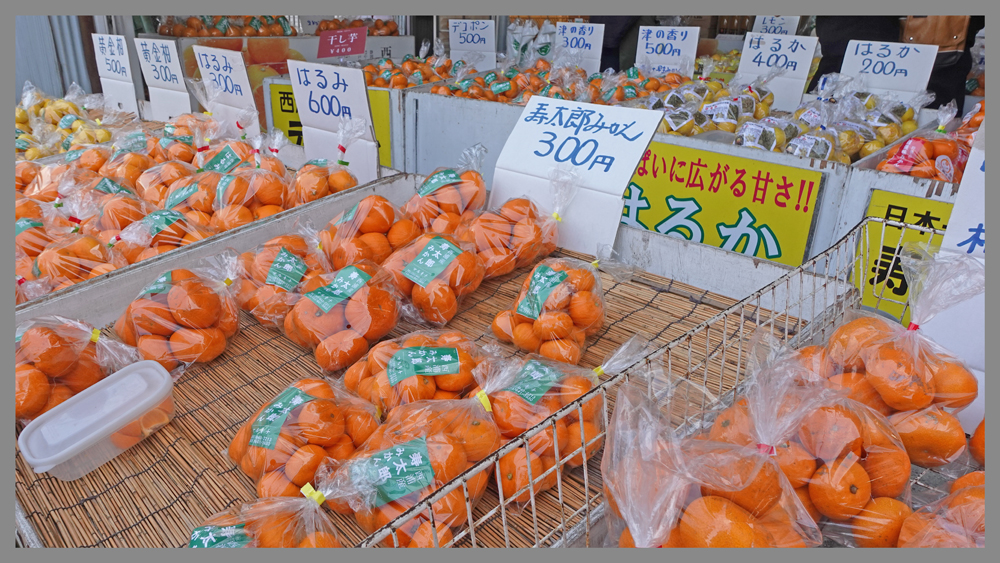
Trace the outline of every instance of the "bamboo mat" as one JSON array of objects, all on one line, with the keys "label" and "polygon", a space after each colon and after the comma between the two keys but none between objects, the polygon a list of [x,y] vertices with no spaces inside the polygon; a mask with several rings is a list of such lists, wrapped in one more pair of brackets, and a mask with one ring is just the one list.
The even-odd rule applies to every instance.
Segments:
[{"label": "bamboo mat", "polygon": [[[174,390],[176,417],[173,422],[128,451],[79,480],[64,482],[45,474],[34,474],[18,452],[16,463],[16,495],[42,542],[49,547],[185,547],[192,529],[217,512],[255,499],[254,483],[229,461],[226,451],[236,429],[264,403],[296,379],[321,374],[310,352],[298,347],[277,332],[266,329],[244,313],[239,334],[231,340],[225,353],[210,364],[193,367],[176,382]],[[691,372],[691,378],[720,394],[735,386],[740,364],[738,354],[717,351],[748,340],[754,324],[723,321],[685,336],[706,321],[735,305],[736,301],[650,274],[638,274],[631,282],[619,283],[602,273],[607,319],[603,331],[591,339],[579,365],[593,367],[633,335],[640,332],[660,347],[681,340],[669,358],[673,373]],[[475,527],[476,545],[493,547],[548,545],[559,539],[564,531],[587,518],[587,510],[569,520],[568,516],[587,505],[590,511],[601,503],[600,451],[587,463],[587,484],[585,488],[583,468],[562,471],[561,503],[556,488],[536,496],[535,509],[526,509],[519,515],[497,513]],[[487,281],[461,304],[459,313],[448,326],[483,344],[495,341],[489,328],[496,312],[509,307],[529,269],[525,268],[500,278]],[[366,537],[353,518],[332,514],[345,544],[356,545]],[[498,505],[495,477],[475,511],[474,521]],[[400,336],[418,327],[398,326],[390,337]],[[613,407],[614,390],[608,390],[608,417]],[[589,259],[582,255],[559,251],[558,255]],[[747,318],[758,312],[743,304]],[[501,346],[509,356],[517,353],[511,346]],[[557,529],[553,537],[539,543],[539,539]],[[468,536],[458,544],[469,545]]]}]

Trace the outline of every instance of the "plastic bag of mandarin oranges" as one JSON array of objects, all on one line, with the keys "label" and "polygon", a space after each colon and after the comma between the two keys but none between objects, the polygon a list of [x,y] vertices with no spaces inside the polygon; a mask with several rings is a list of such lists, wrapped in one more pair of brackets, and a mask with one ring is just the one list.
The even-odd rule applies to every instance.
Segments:
[{"label": "plastic bag of mandarin oranges", "polygon": [[455,236],[461,241],[475,244],[478,255],[485,268],[485,279],[508,274],[519,268],[527,266],[548,255],[556,249],[558,244],[558,225],[578,188],[578,178],[573,172],[553,169],[550,174],[550,182],[554,204],[551,209],[542,210],[536,203],[526,197],[510,199],[497,209],[467,214],[456,230]]},{"label": "plastic bag of mandarin oranges", "polygon": [[136,349],[102,333],[88,323],[57,316],[35,318],[20,324],[15,333],[16,392],[15,413],[17,419],[26,423],[111,374],[141,359]]},{"label": "plastic bag of mandarin oranges", "polygon": [[244,163],[229,173],[221,176],[218,182],[213,206],[212,219],[220,229],[224,226],[232,228],[246,224],[254,220],[275,215],[290,207],[290,186],[285,178],[268,170],[253,167]]},{"label": "plastic bag of mandarin oranges", "polygon": [[985,484],[955,489],[947,496],[933,503],[924,506],[905,517],[899,529],[896,546],[903,548],[962,548],[985,547]]},{"label": "plastic bag of mandarin oranges", "polygon": [[37,175],[42,166],[37,163],[29,161],[18,161],[15,166],[15,187],[16,191],[21,192],[26,188]]},{"label": "plastic bag of mandarin oranges", "polygon": [[368,260],[380,265],[394,252],[404,247],[421,235],[422,231],[409,216],[382,196],[372,195],[366,197],[349,209],[340,213],[328,222],[324,229],[318,232],[319,243],[329,262],[336,269],[341,269],[361,260]]},{"label": "plastic bag of mandarin oranges", "polygon": [[49,234],[47,226],[48,217],[56,213],[51,204],[40,204],[27,199],[22,199],[18,202],[33,202],[42,213],[40,217],[18,217],[15,222],[15,248],[31,258],[35,257],[57,238],[61,237],[64,233]]},{"label": "plastic bag of mandarin oranges", "polygon": [[[384,527],[413,506],[471,468],[501,446],[502,437],[491,415],[487,394],[494,389],[487,381],[481,392],[470,398],[412,402],[395,408],[352,458],[343,463],[325,461],[316,472],[316,489],[324,495],[328,506],[336,512],[353,516],[368,535]],[[387,547],[399,546],[422,547],[447,546],[453,537],[453,531],[464,527],[486,489],[492,473],[491,466],[470,477],[467,484],[456,488],[396,528],[381,543]]]},{"label": "plastic bag of mandarin oranges", "polygon": [[576,365],[585,350],[587,338],[597,334],[604,325],[605,309],[602,284],[598,269],[598,265],[617,280],[627,280],[631,275],[631,268],[610,258],[596,260],[590,263],[570,258],[548,258],[537,264],[525,278],[517,298],[510,309],[497,314],[492,324],[493,333],[502,342],[511,343],[525,352],[536,353],[547,358]]},{"label": "plastic bag of mandarin oranges", "polygon": [[486,203],[487,197],[485,182],[480,173],[483,157],[487,151],[483,145],[477,144],[462,152],[457,168],[439,168],[427,176],[413,197],[403,206],[403,210],[411,216],[422,229],[439,233],[454,232],[464,212],[480,210]]},{"label": "plastic bag of mandarin oranges", "polygon": [[334,163],[324,159],[311,160],[298,170],[291,184],[291,206],[297,206],[320,199],[328,195],[344,191],[358,185],[358,179],[350,170],[346,155],[348,148],[356,141],[362,138],[369,123],[363,118],[342,119],[338,133],[338,160]]},{"label": "plastic bag of mandarin oranges", "polygon": [[165,203],[169,188],[176,181],[182,178],[192,176],[197,173],[197,168],[190,164],[178,161],[168,161],[143,171],[137,180],[135,186],[135,192],[145,200],[162,208]]},{"label": "plastic bag of mandarin oranges", "polygon": [[146,170],[158,164],[149,154],[149,146],[146,133],[137,126],[116,133],[111,155],[99,169],[98,174],[103,177],[111,179],[131,190],[135,188],[135,184],[141,174]]},{"label": "plastic bag of mandarin oranges", "polygon": [[157,142],[157,149],[163,157],[165,161],[171,161],[187,163],[189,164],[193,162],[197,153],[194,147],[194,136],[193,132],[189,127],[170,124],[165,124],[162,135]]},{"label": "plastic bag of mandarin oranges", "polygon": [[122,256],[129,265],[204,239],[218,232],[213,227],[196,223],[187,216],[175,210],[161,209],[150,213],[140,220],[133,223],[109,240],[107,244]]},{"label": "plastic bag of mandarin oranges", "polygon": [[88,169],[94,172],[98,172],[112,155],[112,148],[98,145],[69,150],[64,156],[64,162],[68,163],[75,167]]},{"label": "plastic bag of mandarin oranges", "polygon": [[117,253],[108,248],[95,237],[83,234],[71,234],[51,243],[35,257],[32,267],[36,277],[48,277],[58,290],[92,278],[127,265],[124,259]]},{"label": "plastic bag of mandarin oranges", "polygon": [[60,197],[59,187],[62,181],[66,179],[81,183],[100,180],[100,175],[88,169],[72,167],[67,164],[50,164],[48,165],[41,165],[37,173],[24,189],[23,196],[44,203],[51,203]]},{"label": "plastic bag of mandarin oranges", "polygon": [[396,339],[380,342],[372,347],[364,356],[349,366],[343,377],[344,386],[375,405],[383,413],[390,413],[401,406],[418,401],[456,399],[473,390],[477,383],[472,371],[490,356],[472,341],[457,332],[417,331]]},{"label": "plastic bag of mandarin oranges", "polygon": [[[313,278],[331,270],[322,254],[308,244],[305,237],[297,234],[288,234],[274,237],[255,249],[240,254],[238,258],[240,277],[234,284],[238,286],[235,292],[237,303],[242,309],[250,313],[264,326],[280,330],[285,325],[285,317],[293,306],[303,285]],[[227,253],[227,259],[237,259]]]},{"label": "plastic bag of mandarin oranges", "polygon": [[299,498],[276,497],[260,499],[216,514],[192,530],[188,548],[333,548],[344,547],[333,521],[322,507],[322,499],[311,497]]},{"label": "plastic bag of mandarin oranges", "polygon": [[955,116],[957,110],[954,100],[938,108],[938,126],[935,132],[912,137],[896,146],[890,147],[887,158],[876,166],[876,170],[948,182],[960,183],[968,158],[970,147],[964,140],[959,140],[946,133],[945,127]]},{"label": "plastic bag of mandarin oranges", "polygon": [[324,379],[310,378],[296,381],[261,406],[236,432],[228,450],[229,459],[256,483],[258,497],[299,497],[301,487],[309,483],[315,485],[315,476],[318,466],[326,459],[342,462],[353,456],[356,448],[360,448],[379,426],[379,416],[374,406]]},{"label": "plastic bag of mandarin oranges", "polygon": [[29,279],[15,272],[15,292],[17,305],[31,301],[51,292],[53,288],[49,282],[48,278],[33,279]]},{"label": "plastic bag of mandarin oranges", "polygon": [[176,378],[191,364],[210,362],[224,352],[230,339],[237,334],[239,327],[239,310],[230,285],[239,278],[238,272],[226,271],[235,260],[214,256],[205,259],[194,268],[170,270],[152,280],[126,308],[114,324],[114,332],[126,343],[137,347],[143,359],[157,361]]}]

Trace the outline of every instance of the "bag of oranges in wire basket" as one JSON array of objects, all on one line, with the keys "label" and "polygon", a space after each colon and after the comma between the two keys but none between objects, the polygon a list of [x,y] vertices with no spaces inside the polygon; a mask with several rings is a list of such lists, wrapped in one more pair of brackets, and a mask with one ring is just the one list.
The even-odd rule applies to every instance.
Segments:
[{"label": "bag of oranges in wire basket", "polygon": [[292,206],[299,206],[354,187],[358,185],[358,179],[350,170],[346,155],[349,146],[364,136],[368,123],[364,118],[341,119],[338,134],[338,158],[335,163],[324,159],[310,160],[296,172],[290,188],[291,202]]},{"label": "bag of oranges in wire basket", "polygon": [[349,209],[340,213],[328,222],[324,229],[316,233],[319,246],[334,269],[341,269],[361,260],[367,260],[381,265],[392,253],[404,247],[422,234],[420,227],[404,212],[384,197],[376,195],[366,197]]},{"label": "bag of oranges in wire basket", "polygon": [[[490,413],[491,406],[486,395],[494,389],[488,381],[472,398],[412,402],[394,409],[352,458],[342,463],[326,461],[321,465],[316,474],[316,489],[325,496],[328,507],[341,514],[353,515],[363,530],[369,534],[376,532],[459,476],[464,474],[502,445],[501,435]],[[393,527],[381,544],[387,547],[425,547],[446,546],[453,540],[454,532],[465,526],[486,489],[492,473],[492,466],[487,466],[460,485],[430,504],[429,509],[415,514],[409,519]]]},{"label": "bag of oranges in wire basket", "polygon": [[259,499],[216,514],[191,531],[188,548],[335,548],[344,547],[333,521],[322,508],[323,499],[311,491],[310,496],[297,498],[281,497]]},{"label": "bag of oranges in wire basket", "polygon": [[447,234],[453,233],[460,221],[463,213],[480,209],[486,204],[487,196],[485,182],[480,173],[486,149],[483,145],[477,144],[462,152],[457,168],[439,168],[426,177],[414,196],[403,206],[403,210],[413,218],[421,229]]},{"label": "bag of oranges in wire basket", "polygon": [[341,462],[352,457],[356,448],[360,448],[379,426],[379,414],[375,407],[325,379],[309,378],[294,382],[263,405],[236,432],[228,450],[229,459],[256,483],[258,497],[300,497],[300,488],[308,484],[315,484],[316,471],[320,464],[327,459]]}]

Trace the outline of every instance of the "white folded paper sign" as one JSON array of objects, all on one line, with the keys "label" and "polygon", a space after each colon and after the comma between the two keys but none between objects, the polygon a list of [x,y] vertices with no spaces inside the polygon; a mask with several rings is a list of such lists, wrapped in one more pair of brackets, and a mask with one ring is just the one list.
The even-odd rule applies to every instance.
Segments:
[{"label": "white folded paper sign", "polygon": [[191,112],[190,95],[186,92],[181,92],[159,88],[149,87],[149,92],[151,108],[151,116],[152,120],[157,121],[170,122],[180,115]]},{"label": "white folded paper sign", "polygon": [[[351,143],[347,148],[344,160],[349,163],[347,167],[357,179],[360,185],[368,183],[378,179],[378,146],[374,141],[360,139]],[[337,149],[338,141],[338,133],[310,127],[303,125],[302,129],[306,160],[325,159],[334,165],[340,154]]]},{"label": "white folded paper sign", "polygon": [[622,195],[653,136],[662,114],[658,111],[604,106],[534,96],[529,101],[506,143],[496,164],[489,206],[494,209],[510,198],[528,196],[544,210],[551,212],[554,202],[549,176],[552,169],[562,166],[574,170],[580,179],[579,189],[568,208],[562,211],[559,227],[559,247],[594,255],[599,244],[613,244],[617,232],[623,206]]},{"label": "white folded paper sign", "polygon": [[124,37],[120,35],[97,34],[93,33],[93,37],[95,59],[98,69],[105,105],[120,111],[130,112],[138,115],[138,106],[131,68],[127,43]]}]

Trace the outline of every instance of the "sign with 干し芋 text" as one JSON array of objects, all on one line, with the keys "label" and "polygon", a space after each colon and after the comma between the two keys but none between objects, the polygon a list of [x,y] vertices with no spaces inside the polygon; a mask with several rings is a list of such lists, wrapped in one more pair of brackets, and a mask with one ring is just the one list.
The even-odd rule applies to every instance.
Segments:
[{"label": "sign with \u5e72\u3057\u828b text", "polygon": [[209,98],[215,101],[213,107],[208,109],[220,120],[235,123],[240,112],[248,108],[256,108],[245,64],[242,53],[230,50],[194,45],[193,50],[198,67]]},{"label": "sign with \u5e72\u3057\u828b text", "polygon": [[643,26],[639,27],[639,38],[636,54],[636,64],[642,64],[648,61],[650,74],[658,76],[671,72],[675,72],[688,76],[693,72],[698,45],[700,28],[696,27]]},{"label": "sign with \u5e72\u3057\u828b text", "polygon": [[621,222],[626,225],[793,266],[800,266],[804,259],[820,189],[822,174],[812,170],[778,165],[761,161],[654,141],[644,156],[626,191]]},{"label": "sign with \u5e72\u3057\u828b text", "polygon": [[176,44],[174,40],[143,38],[135,38],[134,41],[141,69],[148,88],[153,120],[169,122],[179,115],[191,112],[190,100],[176,48]]},{"label": "sign with \u5e72\u3057\u828b text", "polygon": [[557,35],[555,45],[567,51],[582,53],[582,59],[581,66],[588,76],[600,71],[604,34],[604,24],[593,24],[573,22],[561,22],[556,25]]},{"label": "sign with \u5e72\u3057\u828b text", "polygon": [[364,54],[367,35],[367,29],[363,27],[346,29],[328,30],[320,32],[317,59]]},{"label": "sign with \u5e72\u3057\u828b text", "polygon": [[800,16],[756,16],[751,32],[760,33],[782,35],[795,35],[800,20]]},{"label": "sign with \u5e72\u3057\u828b text", "polygon": [[938,45],[931,45],[852,40],[848,43],[840,73],[857,78],[863,77],[865,89],[873,93],[893,95],[904,102],[917,93],[926,89],[937,56]]},{"label": "sign with \u5e72\u3057\u828b text", "polygon": [[503,148],[496,165],[490,207],[494,207],[511,198],[527,195],[546,209],[553,209],[554,197],[549,174],[556,167],[571,169],[578,174],[580,185],[568,210],[561,210],[560,245],[573,251],[595,254],[598,243],[607,244],[615,240],[622,203],[621,197],[662,116],[659,112],[631,108],[604,106],[535,96],[530,99]]},{"label": "sign with \u5e72\u3057\u828b text", "polygon": [[496,51],[495,22],[491,20],[478,20],[450,19],[449,24],[449,37],[450,57],[453,62],[473,60],[481,60],[476,64],[484,70],[496,68]]},{"label": "sign with \u5e72\u3057\u828b text", "polygon": [[766,85],[775,97],[772,109],[794,111],[800,103],[808,78],[817,43],[817,37],[790,36],[756,33],[747,33],[738,70],[739,74],[745,77],[754,77],[767,75],[777,68],[785,71]]},{"label": "sign with \u5e72\u3057\u828b text", "polygon": [[124,36],[92,33],[96,61],[106,106],[111,106],[118,110],[138,114],[138,105],[134,88],[127,43]]}]

